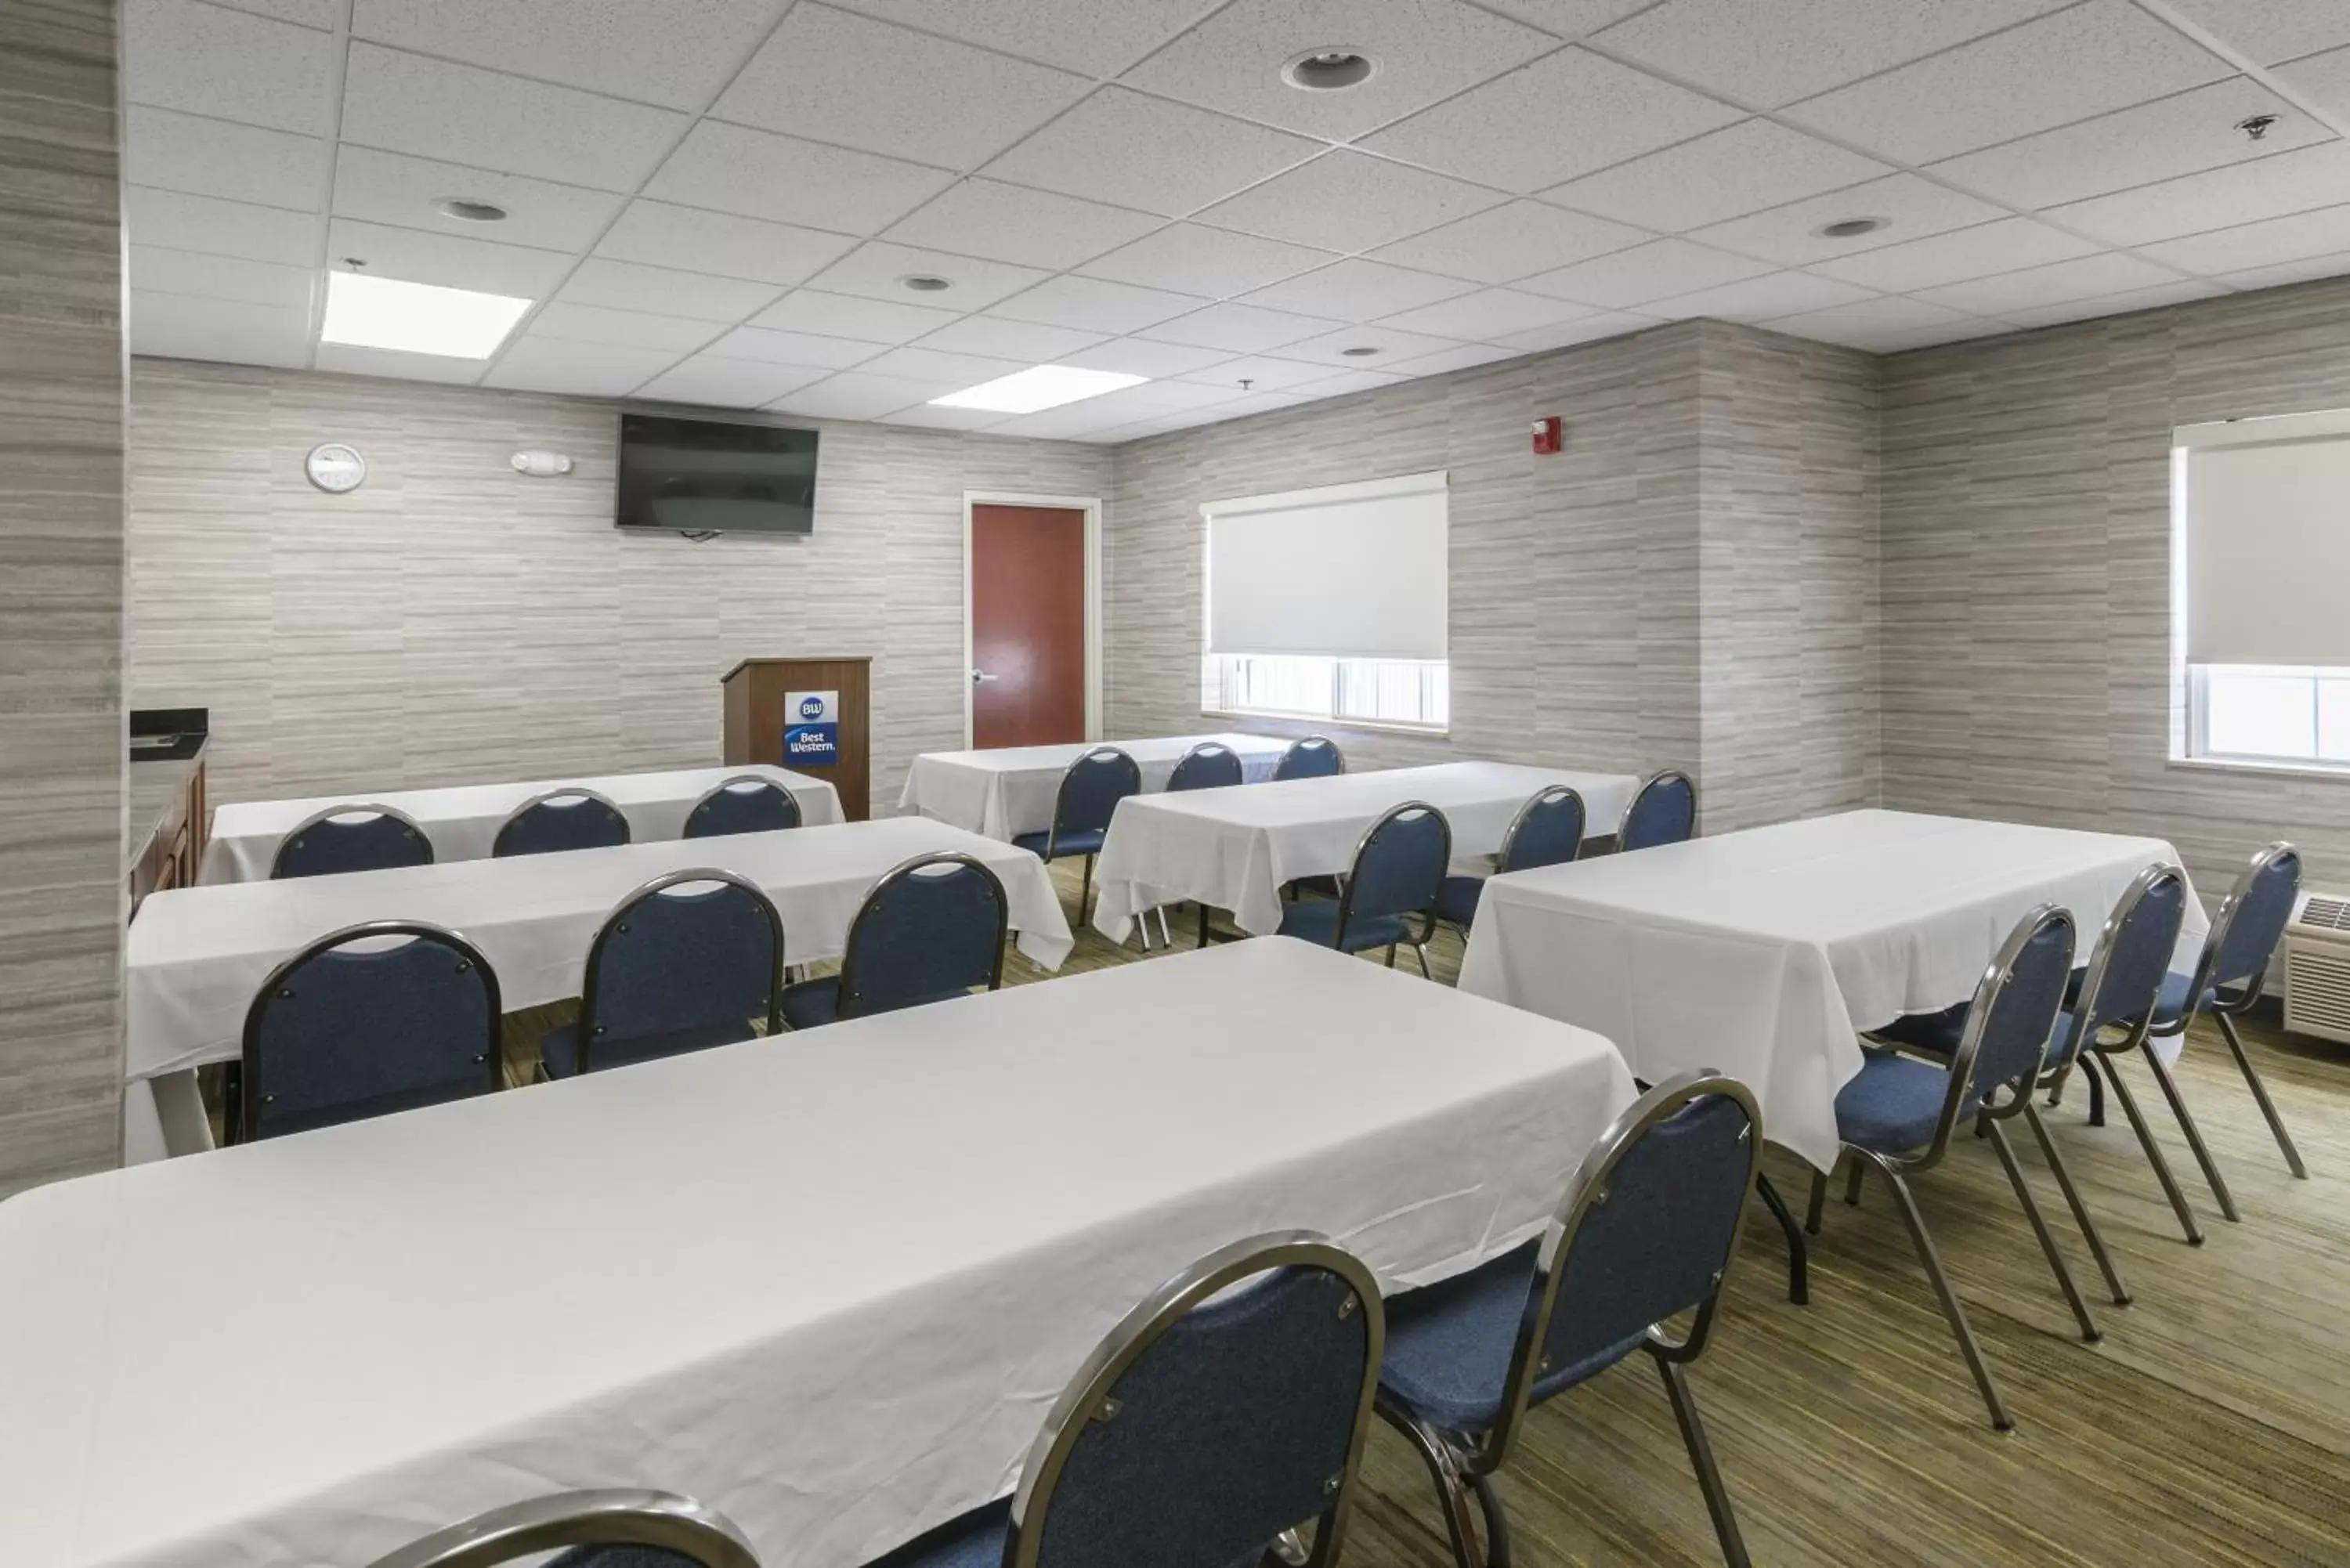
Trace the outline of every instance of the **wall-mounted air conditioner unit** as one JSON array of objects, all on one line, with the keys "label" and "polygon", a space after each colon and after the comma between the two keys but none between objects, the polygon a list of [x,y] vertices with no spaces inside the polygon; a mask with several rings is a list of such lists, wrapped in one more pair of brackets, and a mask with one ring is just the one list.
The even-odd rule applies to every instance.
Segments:
[{"label": "wall-mounted air conditioner unit", "polygon": [[2284,1025],[2289,1030],[2339,1042],[2350,1042],[2350,896],[2317,891],[2302,893],[2285,935]]}]

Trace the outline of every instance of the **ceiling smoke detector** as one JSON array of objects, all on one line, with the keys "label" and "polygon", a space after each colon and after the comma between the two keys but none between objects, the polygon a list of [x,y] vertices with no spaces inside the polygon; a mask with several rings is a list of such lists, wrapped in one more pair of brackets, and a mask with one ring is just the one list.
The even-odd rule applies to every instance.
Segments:
[{"label": "ceiling smoke detector", "polygon": [[2245,134],[2250,140],[2257,142],[2263,140],[2269,130],[2280,121],[2281,117],[2272,113],[2263,113],[2248,118],[2236,123],[2234,129]]},{"label": "ceiling smoke detector", "polygon": [[471,198],[452,196],[437,199],[432,203],[433,209],[443,216],[468,223],[494,223],[505,220],[508,215],[506,209],[493,202]]},{"label": "ceiling smoke detector", "polygon": [[926,274],[909,274],[901,276],[896,280],[901,287],[913,292],[927,293],[943,292],[952,286],[951,280],[941,275]]},{"label": "ceiling smoke detector", "polygon": [[1879,231],[1889,226],[1889,220],[1880,217],[1856,217],[1829,223],[1813,231],[1818,237],[1843,239],[1857,237]]},{"label": "ceiling smoke detector", "polygon": [[1345,348],[1339,351],[1343,357],[1358,358],[1366,358],[1375,356],[1382,352],[1379,348],[1372,346],[1358,346]]},{"label": "ceiling smoke detector", "polygon": [[1333,91],[1355,87],[1369,79],[1378,68],[1374,58],[1357,50],[1345,47],[1326,47],[1306,52],[1289,60],[1281,69],[1282,79],[1292,87],[1311,91]]}]

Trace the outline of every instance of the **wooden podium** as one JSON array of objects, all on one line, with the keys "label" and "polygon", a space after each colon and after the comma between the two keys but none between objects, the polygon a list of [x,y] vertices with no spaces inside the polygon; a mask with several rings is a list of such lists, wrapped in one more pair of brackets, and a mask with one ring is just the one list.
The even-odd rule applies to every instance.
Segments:
[{"label": "wooden podium", "polygon": [[[723,675],[723,760],[726,764],[766,763],[801,772],[834,784],[847,820],[862,821],[869,816],[869,658],[748,659]],[[816,716],[787,709],[787,698],[831,695],[829,718],[834,726],[834,759],[827,763],[806,754],[786,755],[785,732]]]}]

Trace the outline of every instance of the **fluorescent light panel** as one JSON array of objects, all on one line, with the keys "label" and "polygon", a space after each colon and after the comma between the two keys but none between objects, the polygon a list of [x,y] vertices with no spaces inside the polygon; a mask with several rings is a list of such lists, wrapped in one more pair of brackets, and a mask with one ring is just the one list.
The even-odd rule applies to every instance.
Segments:
[{"label": "fluorescent light panel", "polygon": [[330,274],[321,341],[467,359],[486,359],[495,352],[533,300],[338,271]]},{"label": "fluorescent light panel", "polygon": [[1137,375],[1044,364],[931,400],[933,406],[955,407],[1015,414],[1039,411],[1142,383],[1149,379]]}]

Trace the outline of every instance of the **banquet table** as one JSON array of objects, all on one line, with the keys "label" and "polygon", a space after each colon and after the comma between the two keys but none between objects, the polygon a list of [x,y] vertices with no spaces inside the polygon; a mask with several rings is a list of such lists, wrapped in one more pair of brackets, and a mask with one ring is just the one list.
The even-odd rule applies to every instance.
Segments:
[{"label": "banquet table", "polygon": [[217,808],[198,881],[209,885],[268,879],[278,846],[286,835],[320,813],[344,806],[383,805],[414,818],[432,845],[436,862],[488,859],[498,829],[515,810],[540,794],[561,788],[585,788],[608,797],[622,811],[635,843],[678,839],[691,809],[707,792],[729,779],[754,774],[780,784],[795,795],[806,826],[838,823],[844,819],[836,786],[822,779],[764,763],[481,784],[384,793],[356,791],[332,796],[231,804]]},{"label": "banquet table", "polygon": [[1211,742],[1230,747],[1240,757],[1245,783],[1270,781],[1289,742],[1280,738],[1228,732],[1177,737],[921,753],[916,757],[901,793],[900,808],[1007,842],[1017,836],[1050,828],[1062,777],[1072,761],[1105,744],[1123,751],[1137,762],[1145,793],[1162,792],[1178,761],[1195,745]]},{"label": "banquet table", "polygon": [[1265,784],[1247,788],[1128,798],[1118,804],[1099,860],[1096,928],[1121,942],[1143,910],[1187,900],[1231,911],[1240,929],[1258,936],[1277,931],[1282,916],[1280,888],[1293,880],[1348,871],[1362,835],[1386,810],[1419,800],[1440,809],[1449,823],[1456,862],[1492,856],[1513,819],[1534,793],[1552,784],[1570,785],[1584,796],[1587,838],[1612,837],[1639,783],[1637,778],[1482,761],[1468,761]]},{"label": "banquet table", "polygon": [[[650,1486],[694,1496],[734,1519],[768,1563],[847,1568],[1007,1490],[1050,1405],[1097,1339],[1153,1287],[1211,1249],[1270,1230],[1313,1229],[1357,1252],[1389,1292],[1461,1272],[1540,1233],[1574,1166],[1635,1094],[1622,1059],[1598,1036],[1294,941],[1231,944],[36,1189],[0,1203],[1,1562],[50,1568],[349,1568],[473,1511],[562,1488]],[[191,1309],[229,1334],[191,1338]]]},{"label": "banquet table", "polygon": [[[2076,923],[2075,964],[2085,963],[2105,920],[2131,880],[2152,862],[2178,860],[2171,844],[2152,838],[1865,809],[1495,877],[1486,883],[1460,975],[1461,989],[1601,1032],[1618,1045],[1637,1075],[1652,1082],[1697,1066],[1718,1066],[1755,1088],[1770,1138],[1827,1170],[1837,1155],[1835,1096],[1863,1065],[1856,1033],[1969,1000],[1999,947],[2024,915],[2045,900],[2069,909]],[[2174,967],[2189,968],[2209,925],[2199,902],[2190,896]]]}]

